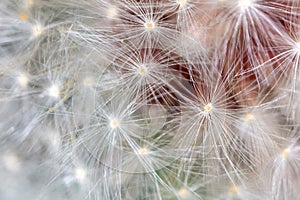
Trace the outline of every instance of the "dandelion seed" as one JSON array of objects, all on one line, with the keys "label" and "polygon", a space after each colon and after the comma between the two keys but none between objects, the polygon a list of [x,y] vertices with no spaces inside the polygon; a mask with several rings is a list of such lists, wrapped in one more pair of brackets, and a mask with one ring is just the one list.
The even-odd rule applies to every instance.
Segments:
[{"label": "dandelion seed", "polygon": [[140,75],[145,76],[146,75],[148,70],[146,66],[145,65],[141,65],[138,69],[137,71]]},{"label": "dandelion seed", "polygon": [[24,3],[25,7],[29,9],[33,7],[34,3],[34,0],[24,0]]},{"label": "dandelion seed", "polygon": [[247,9],[252,6],[253,2],[252,0],[239,0],[238,3],[239,6],[243,11]]},{"label": "dandelion seed", "polygon": [[212,103],[208,103],[208,104],[204,106],[204,111],[205,113],[209,113],[213,110],[213,106]]},{"label": "dandelion seed", "polygon": [[147,30],[151,30],[155,29],[155,23],[151,20],[146,22],[145,21],[144,25]]},{"label": "dandelion seed", "polygon": [[18,158],[15,154],[11,153],[9,154],[5,154],[2,159],[3,159],[4,165],[7,169],[14,172],[19,171],[20,167],[20,162]]},{"label": "dandelion seed", "polygon": [[51,113],[55,112],[54,111],[53,108],[50,108],[48,111]]},{"label": "dandelion seed", "polygon": [[182,198],[187,198],[189,195],[189,191],[187,189],[183,188],[182,188],[178,191],[178,195]]},{"label": "dandelion seed", "polygon": [[299,55],[300,53],[300,41],[296,43],[295,46],[295,50],[298,51]]},{"label": "dandelion seed", "polygon": [[[282,150],[276,155],[270,158],[271,166],[266,164],[265,170],[262,171],[263,175],[267,174],[266,180],[266,184],[271,190],[272,199],[276,200],[287,199],[299,199],[299,193],[298,189],[300,185],[300,176],[299,171],[300,161],[299,157],[300,153],[299,143],[299,137],[294,138],[287,138],[289,139],[285,145],[289,147]],[[294,132],[293,134],[298,132]]]},{"label": "dandelion seed", "polygon": [[49,134],[48,138],[51,144],[54,149],[54,150],[58,150],[60,146],[61,142],[59,137],[59,133],[55,132],[53,132]]},{"label": "dandelion seed", "polygon": [[118,120],[117,119],[113,119],[111,120],[110,121],[110,126],[113,130],[114,129],[120,126],[120,124]]},{"label": "dandelion seed", "polygon": [[107,17],[111,19],[116,18],[117,14],[118,16],[118,10],[114,7],[112,7],[108,9],[107,13]]},{"label": "dandelion seed", "polygon": [[87,173],[85,169],[81,168],[76,168],[75,173],[75,178],[79,181],[81,182],[85,180],[87,175]]},{"label": "dandelion seed", "polygon": [[138,153],[143,156],[147,155],[149,152],[150,151],[146,148],[143,148],[139,149]]},{"label": "dandelion seed", "polygon": [[254,115],[250,113],[247,113],[245,116],[245,120],[248,122],[250,122],[254,120]]},{"label": "dandelion seed", "polygon": [[32,34],[33,32],[34,37],[38,37],[42,34],[43,30],[43,27],[41,25],[37,24],[38,25],[34,25],[32,29]]},{"label": "dandelion seed", "polygon": [[27,86],[29,81],[28,77],[24,74],[20,74],[17,78],[17,82],[18,82],[20,86],[25,87]]},{"label": "dandelion seed", "polygon": [[282,155],[284,158],[288,158],[291,152],[290,148],[287,148],[282,151]]},{"label": "dandelion seed", "polygon": [[83,81],[83,85],[89,87],[93,86],[94,82],[91,78],[85,78]]},{"label": "dandelion seed", "polygon": [[58,98],[60,95],[60,90],[58,86],[56,85],[52,85],[48,90],[48,95],[54,97],[54,98]]},{"label": "dandelion seed", "polygon": [[229,191],[230,194],[233,195],[237,195],[238,192],[238,188],[236,186],[232,186]]},{"label": "dandelion seed", "polygon": [[177,0],[177,3],[181,6],[183,6],[187,4],[187,0]]},{"label": "dandelion seed", "polygon": [[[126,1],[119,4],[116,8],[118,12],[117,15],[117,20],[114,20],[112,26],[108,27],[113,31],[112,33],[117,36],[118,39],[126,38],[125,42],[131,41],[129,42],[138,46],[138,48],[151,47],[156,44],[163,45],[175,40],[175,35],[173,27],[175,28],[174,20],[172,19],[174,12],[169,11],[167,4],[164,5],[163,3],[149,1],[145,2]],[[112,17],[116,11],[113,10],[112,9]],[[175,0],[173,0],[174,4],[178,5]],[[105,16],[107,16],[107,11],[105,11]]]},{"label": "dandelion seed", "polygon": [[28,15],[24,12],[20,12],[22,13],[19,13],[19,18],[24,21],[26,21],[28,19]]}]

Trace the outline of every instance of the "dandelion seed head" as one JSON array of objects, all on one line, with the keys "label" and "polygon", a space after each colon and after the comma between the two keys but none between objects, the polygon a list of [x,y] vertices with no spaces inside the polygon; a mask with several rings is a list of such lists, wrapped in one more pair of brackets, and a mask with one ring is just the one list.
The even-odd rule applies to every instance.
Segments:
[{"label": "dandelion seed head", "polygon": [[[269,170],[273,175],[266,195],[280,199],[281,188],[288,193],[298,178],[293,176],[298,167],[298,134],[294,144],[288,144],[281,149],[277,148],[277,138],[284,138],[283,129],[276,127],[278,117],[270,118],[261,111],[261,106],[256,107],[241,103],[240,96],[246,92],[249,100],[253,98],[252,88],[262,87],[262,91],[273,87],[273,77],[281,77],[283,70],[294,67],[297,72],[298,59],[289,59],[289,52],[277,55],[276,49],[270,53],[265,44],[269,44],[265,39],[288,35],[295,29],[281,29],[281,24],[270,31],[259,29],[259,25],[268,27],[285,16],[284,23],[294,25],[293,13],[288,13],[297,3],[261,3],[256,0],[226,0],[196,1],[185,0],[141,1],[92,1],[77,4],[75,0],[56,5],[56,1],[45,3],[48,10],[37,0],[20,0],[22,10],[16,11],[14,16],[21,26],[7,18],[1,27],[9,27],[0,36],[1,62],[5,64],[13,58],[18,65],[13,70],[26,67],[18,73],[2,71],[0,80],[1,96],[0,103],[5,117],[6,106],[11,116],[0,123],[5,129],[5,137],[24,135],[30,140],[23,145],[41,143],[35,147],[33,153],[41,149],[45,159],[50,158],[46,154],[49,147],[59,153],[65,151],[65,144],[73,144],[63,156],[63,160],[77,161],[83,165],[60,165],[57,176],[72,183],[71,195],[80,198],[88,193],[88,198],[127,198],[138,199],[139,195],[167,199],[175,196],[180,199],[196,199],[219,195],[221,189],[228,198],[234,199],[245,194],[250,196],[257,191],[246,191],[243,184],[234,187],[228,180],[244,183],[249,171],[259,172],[270,165],[262,160],[271,157],[276,166]],[[4,170],[21,173],[28,168],[35,169],[36,159],[27,160],[24,154],[3,152],[0,156],[0,163]],[[92,67],[83,65],[85,74],[75,80],[73,75],[81,72],[75,64],[86,64],[77,56],[78,52],[87,56],[97,57],[92,63],[110,69],[104,71],[100,80]],[[209,42],[199,43],[198,38],[188,37],[192,47],[187,48],[183,37],[190,32],[198,36],[202,32],[207,33]],[[283,80],[274,91],[264,92],[262,100],[269,100],[270,92],[279,102],[281,86],[289,81]],[[246,185],[253,186],[268,183],[268,175],[252,178]],[[286,39],[293,53],[300,56],[300,40]],[[79,81],[79,90],[68,83],[49,81],[48,77],[74,81],[76,87]],[[206,57],[205,45],[217,39],[214,48],[209,50],[213,57]],[[261,75],[256,80],[268,79],[257,83],[252,75],[261,72],[271,72],[272,77]],[[28,99],[36,105],[26,116],[18,111],[28,109]],[[1,9],[19,10],[5,0]],[[35,133],[47,127],[51,128],[48,133],[35,138]],[[73,193],[73,182],[88,186]],[[203,171],[209,179],[217,176],[217,187],[214,179],[204,184]],[[43,20],[33,22],[33,15],[40,19],[48,16],[47,25]],[[132,169],[133,174],[142,169],[141,177],[125,172]],[[102,25],[96,15],[104,18],[109,22]],[[245,49],[247,54],[241,57],[237,49]],[[218,32],[225,32],[228,37],[218,37]],[[21,176],[20,183],[24,182],[27,190],[28,182]],[[168,168],[157,174],[157,167]],[[100,10],[92,7],[100,4],[104,6]],[[216,61],[214,52],[222,52]],[[251,52],[256,46],[261,53]],[[251,64],[238,67],[247,60]],[[68,21],[77,21],[68,28]],[[214,10],[215,4],[220,4],[220,9]],[[96,91],[81,92],[81,88]],[[54,184],[60,187],[62,182],[58,180]],[[297,100],[292,99],[289,105],[294,105]],[[37,86],[31,86],[35,79],[36,76]],[[273,160],[274,150],[278,159]],[[86,184],[93,175],[93,182]],[[56,26],[58,31],[49,31]],[[174,159],[174,168],[169,161]],[[53,194],[51,189],[44,194]],[[267,110],[272,109],[273,100]],[[69,5],[71,9],[61,10]],[[163,2],[173,2],[173,6]],[[297,92],[299,88],[293,88],[293,92]],[[42,171],[47,176],[51,172]],[[223,175],[228,176],[223,183]],[[249,15],[241,17],[246,11]],[[217,60],[219,66],[213,67]],[[44,115],[45,107],[49,112]],[[271,114],[278,113],[276,108]],[[68,66],[61,70],[61,65]],[[254,198],[259,198],[261,191]],[[48,14],[43,15],[45,8]],[[66,16],[61,19],[55,16]],[[46,35],[45,40],[39,40]],[[204,56],[204,61],[198,62]],[[205,160],[200,156],[205,154]],[[237,25],[234,29],[232,23]]]},{"label": "dandelion seed head", "polygon": [[205,113],[209,113],[213,110],[213,106],[212,103],[209,103],[204,106],[204,111]]},{"label": "dandelion seed head", "polygon": [[120,124],[118,120],[116,119],[111,119],[109,124],[112,129],[114,129],[120,126]]},{"label": "dandelion seed head", "polygon": [[183,188],[182,188],[178,191],[178,195],[182,198],[187,198],[189,195],[189,191],[187,189]]},{"label": "dandelion seed head", "polygon": [[87,173],[86,170],[80,167],[79,167],[75,169],[75,178],[79,181],[81,182],[85,180],[86,178]]},{"label": "dandelion seed head", "polygon": [[7,154],[5,154],[2,159],[5,167],[7,167],[5,168],[11,171],[16,172],[20,170],[20,163],[19,159],[15,154],[11,153]]},{"label": "dandelion seed head", "polygon": [[60,96],[60,90],[58,86],[57,85],[53,85],[49,88],[48,89],[48,95],[52,97],[57,98]]},{"label": "dandelion seed head", "polygon": [[144,24],[144,26],[146,29],[147,30],[151,30],[155,29],[155,24],[151,19],[150,21],[146,21]]},{"label": "dandelion seed head", "polygon": [[19,18],[24,21],[26,21],[28,19],[28,15],[24,12],[20,12],[19,14]]},{"label": "dandelion seed head", "polygon": [[149,152],[149,150],[148,149],[144,147],[144,148],[139,149],[138,152],[139,155],[143,155],[143,156],[148,154]]},{"label": "dandelion seed head", "polygon": [[177,0],[177,4],[180,4],[178,5],[183,6],[187,4],[187,0]]},{"label": "dandelion seed head", "polygon": [[34,37],[38,37],[42,34],[43,30],[43,27],[41,25],[37,24],[32,27],[32,32]]},{"label": "dandelion seed head", "polygon": [[21,74],[17,77],[17,81],[21,87],[26,87],[28,85],[29,79],[25,74]]},{"label": "dandelion seed head", "polygon": [[107,17],[111,19],[113,18],[117,18],[116,17],[118,14],[118,10],[114,7],[110,7],[107,11]]}]

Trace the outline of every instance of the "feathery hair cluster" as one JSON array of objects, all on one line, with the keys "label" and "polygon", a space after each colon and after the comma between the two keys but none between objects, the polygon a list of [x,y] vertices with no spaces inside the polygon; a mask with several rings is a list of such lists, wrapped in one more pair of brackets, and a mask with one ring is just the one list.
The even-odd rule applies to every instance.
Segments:
[{"label": "feathery hair cluster", "polygon": [[78,0],[2,0],[0,4],[0,177],[0,199],[7,200],[23,199],[92,200],[140,200],[144,199],[155,200],[217,200],[300,200],[300,13],[300,0]]}]

